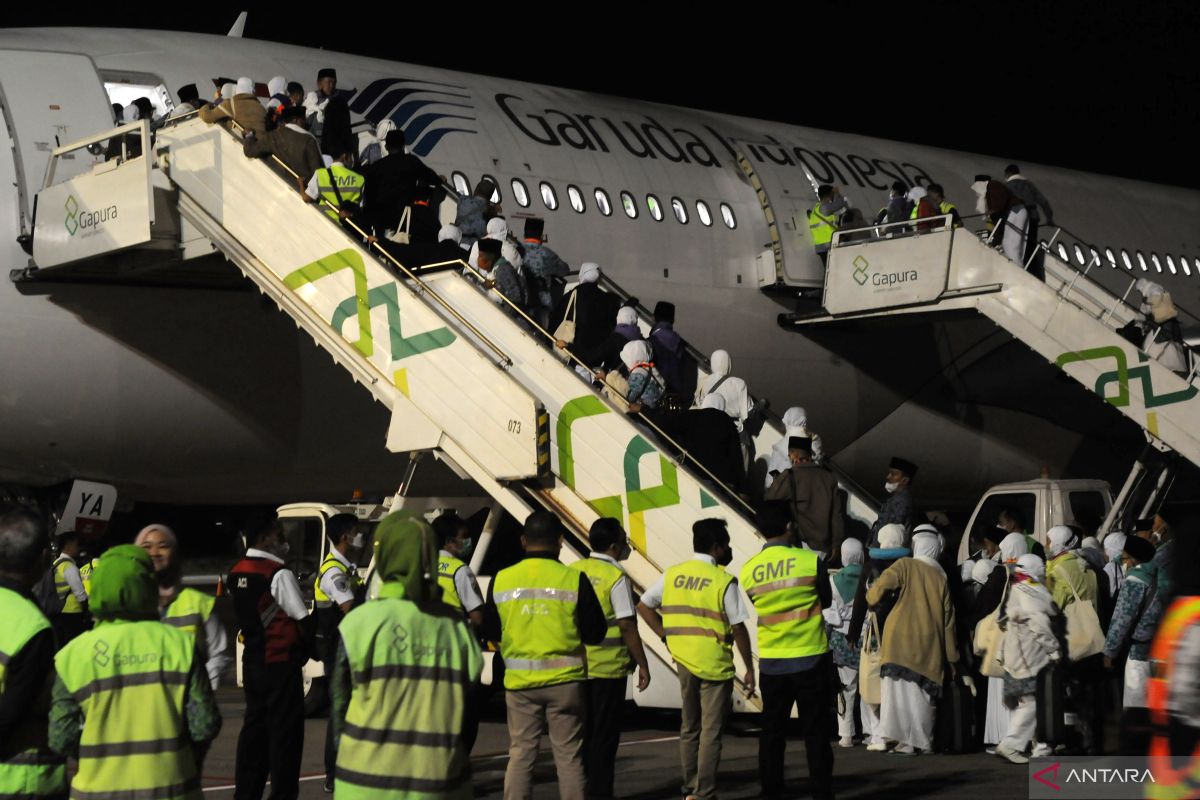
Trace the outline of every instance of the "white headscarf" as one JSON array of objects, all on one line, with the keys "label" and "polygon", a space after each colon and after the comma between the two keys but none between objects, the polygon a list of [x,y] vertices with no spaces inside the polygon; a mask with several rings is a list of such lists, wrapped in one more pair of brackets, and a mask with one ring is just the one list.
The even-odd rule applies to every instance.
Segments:
[{"label": "white headscarf", "polygon": [[1073,548],[1075,541],[1075,533],[1068,526],[1055,526],[1049,530],[1047,535],[1048,539],[1046,550],[1048,557],[1052,558]]},{"label": "white headscarf", "polygon": [[936,533],[923,532],[915,533],[912,538],[913,558],[935,568],[944,576],[944,571],[937,559],[941,553],[941,544]]},{"label": "white headscarf", "polygon": [[1024,554],[1017,560],[1016,569],[1017,573],[1026,575],[1039,582],[1043,582],[1045,577],[1045,568],[1044,563],[1040,557],[1032,554]]},{"label": "white headscarf", "polygon": [[986,583],[991,573],[998,565],[994,561],[985,558],[975,562],[970,576],[971,580],[981,585]]},{"label": "white headscarf", "polygon": [[638,363],[649,363],[652,359],[651,348],[645,340],[633,340],[626,343],[621,351],[620,356],[627,369],[632,370]]},{"label": "white headscarf", "polygon": [[1104,552],[1109,561],[1116,561],[1120,559],[1123,552],[1127,537],[1125,533],[1117,531],[1113,531],[1106,536],[1103,542],[1103,546]]},{"label": "white headscarf", "polygon": [[286,93],[288,81],[285,76],[273,76],[268,83],[268,91],[271,96],[279,95]]},{"label": "white headscarf", "polygon": [[236,94],[246,94],[255,95],[255,82],[251,78],[242,76],[238,78],[236,85]]},{"label": "white headscarf", "polygon": [[712,352],[710,360],[710,364],[713,376],[725,376],[730,374],[731,366],[731,359],[729,353],[722,349]]},{"label": "white headscarf", "polygon": [[914,186],[907,192],[907,198],[915,204],[921,199],[925,197],[927,193],[925,188],[918,186]]},{"label": "white headscarf", "polygon": [[438,242],[449,240],[456,244],[461,245],[461,231],[455,224],[446,224],[441,227],[438,234]]},{"label": "white headscarf", "polygon": [[488,221],[486,229],[486,238],[493,239],[502,240],[507,237],[508,233],[507,221],[502,217],[494,217]]},{"label": "white headscarf", "polygon": [[522,266],[523,262],[520,252],[512,242],[505,238],[502,242],[501,253],[502,257],[516,270],[520,270]]},{"label": "white headscarf", "polygon": [[701,408],[710,408],[725,412],[726,410],[726,405],[724,397],[718,394],[710,393],[704,397],[701,403]]},{"label": "white headscarf", "polygon": [[138,109],[136,105],[131,104],[124,107],[122,111],[122,122],[127,124],[136,121],[140,119],[140,109]]},{"label": "white headscarf", "polygon": [[154,523],[146,526],[138,532],[134,540],[133,544],[137,546],[143,546],[149,534],[153,532],[159,532],[165,535],[172,548],[177,547],[177,538],[173,531],[165,525]]},{"label": "white headscarf", "polygon": [[1003,563],[1015,562],[1021,557],[1028,553],[1028,547],[1027,542],[1023,534],[1015,532],[1009,534],[1000,542],[999,549],[999,558]]},{"label": "white headscarf", "polygon": [[637,310],[630,306],[621,306],[616,315],[616,325],[632,325],[636,326],[638,322]]},{"label": "white headscarf", "polygon": [[221,88],[221,96],[223,100],[230,100],[236,92],[236,83],[224,83]]},{"label": "white headscarf", "polygon": [[977,181],[971,184],[971,188],[977,194],[976,207],[976,211],[981,214],[987,213],[986,196],[987,181]]},{"label": "white headscarf", "polygon": [[891,523],[880,528],[878,535],[879,548],[884,549],[892,549],[904,547],[905,531],[905,527],[898,523]]},{"label": "white headscarf", "polygon": [[1088,536],[1083,539],[1080,546],[1083,549],[1091,549],[1101,553],[1102,551],[1099,540],[1093,536]]},{"label": "white headscarf", "polygon": [[864,560],[864,548],[862,542],[857,539],[851,538],[847,538],[842,543],[840,549],[841,562],[844,567],[853,564],[862,564]]},{"label": "white headscarf", "polygon": [[600,276],[600,267],[597,263],[591,262],[586,262],[581,265],[579,273],[579,279],[580,283],[596,283]]},{"label": "white headscarf", "polygon": [[792,428],[806,428],[807,424],[807,416],[804,407],[790,407],[784,414],[782,420],[785,427]]}]

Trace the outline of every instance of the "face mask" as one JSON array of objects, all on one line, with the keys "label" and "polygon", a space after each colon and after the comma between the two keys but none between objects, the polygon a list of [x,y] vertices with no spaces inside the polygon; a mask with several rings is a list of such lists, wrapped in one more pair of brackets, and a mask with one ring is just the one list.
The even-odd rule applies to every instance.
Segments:
[{"label": "face mask", "polygon": [[724,567],[732,563],[732,552],[730,548],[726,547],[723,551],[723,555],[717,560],[718,565]]},{"label": "face mask", "polygon": [[899,482],[885,482],[884,486],[886,491],[890,494],[895,492],[899,487]]},{"label": "face mask", "polygon": [[460,553],[465,556],[471,552],[474,543],[473,538],[469,537],[461,539],[460,548]]},{"label": "face mask", "polygon": [[623,561],[628,559],[632,553],[632,547],[627,543],[625,543],[618,553],[617,558],[618,561]]},{"label": "face mask", "polygon": [[284,539],[275,548],[275,554],[282,559],[286,559],[286,558],[290,552],[290,543]]},{"label": "face mask", "polygon": [[355,549],[361,549],[364,544],[364,535],[360,532],[355,535],[351,542],[351,547]]}]

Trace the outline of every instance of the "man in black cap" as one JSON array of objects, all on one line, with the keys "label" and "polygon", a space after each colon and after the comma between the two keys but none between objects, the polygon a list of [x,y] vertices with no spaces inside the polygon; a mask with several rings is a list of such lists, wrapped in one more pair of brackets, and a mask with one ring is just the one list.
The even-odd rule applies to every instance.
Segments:
[{"label": "man in black cap", "polygon": [[[1156,590],[1156,569],[1153,563],[1156,552],[1154,545],[1146,539],[1135,535],[1126,537],[1122,558],[1122,567],[1125,571],[1125,579],[1119,591],[1116,606],[1107,633],[1103,653],[1105,666],[1112,670],[1123,654],[1127,654],[1124,670],[1123,713],[1121,736],[1122,746],[1129,742],[1132,733],[1124,723],[1131,708],[1142,708],[1146,706],[1146,688],[1150,673],[1150,648],[1155,630],[1163,609],[1163,603]],[[1119,752],[1134,752],[1123,748]]]},{"label": "man in black cap", "polygon": [[563,279],[570,273],[569,265],[554,251],[546,245],[544,218],[531,217],[525,220],[523,269],[529,280],[531,313],[533,317],[543,329],[549,330],[552,312],[562,296]]},{"label": "man in black cap", "polygon": [[812,439],[808,437],[789,437],[788,455],[792,465],[790,469],[777,476],[765,496],[765,500],[783,500],[788,502],[798,538],[804,546],[825,556],[839,551],[843,534],[843,518],[838,497],[838,483],[832,473],[816,464],[813,459]]},{"label": "man in black cap", "polygon": [[311,92],[305,102],[310,118],[310,128],[319,139],[322,153],[336,158],[344,153],[357,154],[357,146],[355,138],[351,130],[349,111],[345,98],[337,94],[337,77],[335,69],[329,67],[319,70],[317,80],[318,91]]},{"label": "man in black cap", "polygon": [[685,378],[684,372],[685,350],[683,341],[673,329],[676,308],[672,302],[658,301],[654,308],[654,320],[648,339],[651,345],[655,364],[665,381],[667,390],[687,396],[694,394],[694,385],[689,385]]},{"label": "man in black cap", "polygon": [[504,296],[516,306],[523,309],[526,303],[525,285],[511,264],[501,255],[502,245],[500,241],[486,238],[478,240],[479,249],[477,262],[480,273],[485,276],[485,289],[494,290],[499,294]]},{"label": "man in black cap", "polygon": [[180,104],[173,109],[169,116],[171,119],[187,115],[198,111],[202,103],[200,99],[198,90],[195,84],[188,84],[179,88],[177,94]]},{"label": "man in black cap", "polygon": [[[384,237],[386,230],[398,230],[405,209],[420,197],[427,201],[432,197],[432,192],[444,181],[439,175],[423,163],[418,157],[407,152],[404,131],[392,130],[384,137],[388,155],[360,168],[360,172],[366,180],[364,207],[370,210],[371,221],[377,236]],[[434,224],[434,235],[438,226]]]},{"label": "man in black cap", "polygon": [[879,530],[885,525],[895,523],[903,525],[910,533],[913,525],[914,515],[914,505],[910,490],[910,484],[917,471],[917,466],[904,458],[892,457],[885,479],[885,489],[889,495],[880,508],[878,517],[871,530],[870,546],[874,547],[878,546],[877,538]]}]

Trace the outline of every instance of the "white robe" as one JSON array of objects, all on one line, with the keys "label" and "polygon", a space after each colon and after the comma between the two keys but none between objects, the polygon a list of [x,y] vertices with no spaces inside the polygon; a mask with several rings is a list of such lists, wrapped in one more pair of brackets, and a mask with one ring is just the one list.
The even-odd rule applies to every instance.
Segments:
[{"label": "white robe", "polygon": [[882,677],[881,682],[881,709],[879,733],[883,738],[924,751],[932,750],[932,738],[935,721],[935,701],[917,683],[896,678]]}]

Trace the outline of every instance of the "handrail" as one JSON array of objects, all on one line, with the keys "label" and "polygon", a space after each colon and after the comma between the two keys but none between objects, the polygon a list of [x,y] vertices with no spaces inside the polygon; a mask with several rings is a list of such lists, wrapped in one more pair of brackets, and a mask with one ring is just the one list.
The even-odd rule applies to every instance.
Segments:
[{"label": "handrail", "polygon": [[124,136],[137,130],[142,140],[142,155],[146,155],[150,133],[148,120],[138,120],[133,122],[123,124],[100,135],[95,135],[56,147],[51,151],[42,185],[43,190],[52,186],[59,156],[121,136],[122,153],[121,162],[129,160],[125,146]]}]

